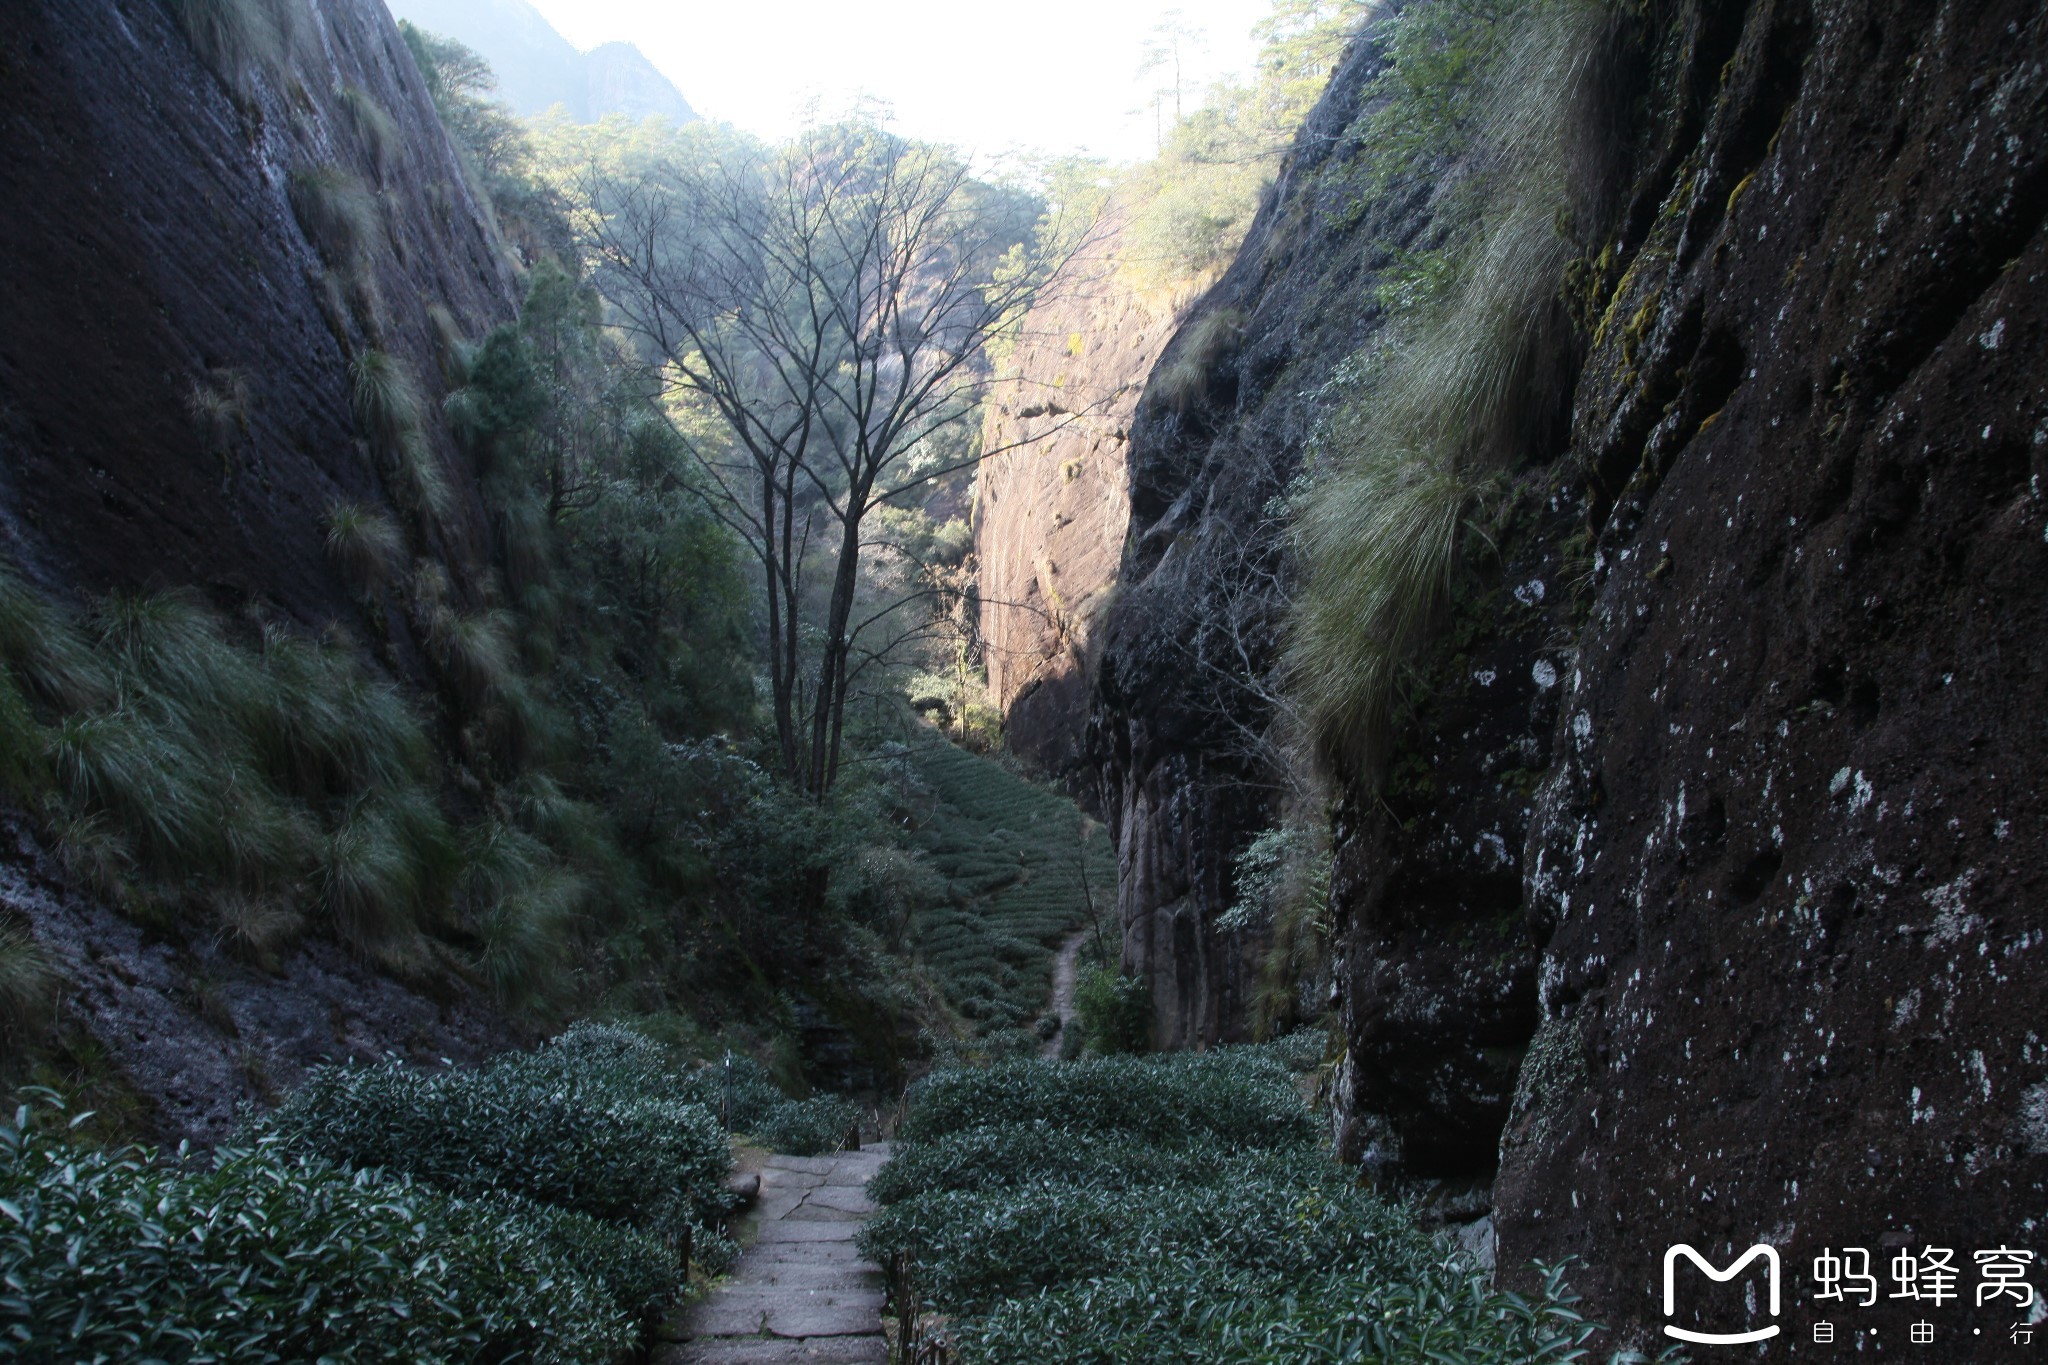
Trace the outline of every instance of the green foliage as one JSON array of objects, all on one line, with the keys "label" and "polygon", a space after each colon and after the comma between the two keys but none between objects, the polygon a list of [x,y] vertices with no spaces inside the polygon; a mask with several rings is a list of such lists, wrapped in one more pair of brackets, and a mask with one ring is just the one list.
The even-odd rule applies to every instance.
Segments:
[{"label": "green foliage", "polygon": [[1176,1142],[1203,1135],[1231,1149],[1295,1144],[1311,1139],[1314,1127],[1284,1066],[1258,1048],[1221,1048],[1198,1054],[1172,1054],[1156,1057],[1112,1057],[1078,1063],[1031,1060],[937,1072],[917,1086],[900,1133],[908,1141],[930,1141],[954,1132],[997,1123],[1030,1123],[1041,1119],[1079,1133],[1120,1133],[1155,1142]]},{"label": "green foliage", "polygon": [[1253,81],[1224,81],[1209,89],[1197,107],[1174,119],[1154,159],[1131,172],[1118,195],[1129,216],[1121,249],[1123,273],[1142,288],[1171,288],[1216,273],[1230,262],[1256,214],[1261,195],[1304,117],[1312,109],[1348,40],[1369,11],[1361,0],[1283,0],[1258,30],[1262,45]]},{"label": "green foliage", "polygon": [[73,1146],[67,1133],[29,1125],[26,1108],[0,1134],[0,1325],[13,1357],[24,1361],[127,1360],[255,1362],[283,1360],[527,1360],[602,1365],[635,1347],[639,1313],[667,1298],[682,1276],[671,1252],[646,1236],[502,1195],[457,1200],[390,1173],[349,1171],[269,1142],[199,1156],[134,1147],[88,1150]]},{"label": "green foliage", "polygon": [[536,1054],[511,1054],[482,1067],[421,1071],[399,1063],[319,1068],[256,1130],[296,1151],[315,1153],[356,1169],[382,1168],[406,1174],[454,1195],[501,1191],[673,1238],[728,1210],[724,1181],[732,1163],[723,1130],[708,1110],[659,1091],[630,1091],[620,1080],[635,1064],[623,1059],[588,1078],[545,1048]]},{"label": "green foliage", "polygon": [[1075,1002],[1076,1015],[1087,1050],[1103,1055],[1146,1052],[1151,1046],[1152,1002],[1148,978],[1125,976],[1103,964],[1083,970],[1076,985]]},{"label": "green foliage", "polygon": [[1286,1067],[1303,1063],[1309,1048],[1289,1044],[1155,1058],[1065,1064],[1041,1062],[938,1074],[912,1092],[901,1141],[869,1190],[889,1207],[860,1230],[860,1246],[873,1259],[906,1258],[913,1290],[945,1317],[961,1359],[993,1365],[1172,1364],[1193,1360],[1511,1363],[1582,1360],[1599,1329],[1578,1316],[1561,1271],[1547,1270],[1534,1297],[1494,1291],[1488,1275],[1324,1155]]},{"label": "green foliage", "polygon": [[289,201],[303,230],[330,264],[343,267],[356,261],[368,248],[380,228],[380,209],[376,196],[355,174],[339,166],[329,164],[294,171],[289,184]]}]

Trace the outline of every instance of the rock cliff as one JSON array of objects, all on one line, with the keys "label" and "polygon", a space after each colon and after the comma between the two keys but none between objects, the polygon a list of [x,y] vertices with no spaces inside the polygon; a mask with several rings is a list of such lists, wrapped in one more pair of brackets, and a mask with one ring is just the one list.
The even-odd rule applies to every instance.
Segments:
[{"label": "rock cliff", "polygon": [[[354,415],[350,358],[375,349],[420,387],[428,408],[418,456],[444,469],[452,493],[414,548],[448,567],[453,593],[474,605],[488,589],[491,541],[472,466],[438,418],[443,354],[452,333],[474,339],[516,311],[514,271],[388,12],[375,0],[279,7],[280,27],[251,31],[188,29],[161,0],[122,0],[100,6],[21,6],[0,37],[0,184],[7,186],[0,245],[9,266],[0,293],[0,537],[6,559],[60,601],[111,590],[199,589],[219,608],[310,633],[337,624],[359,641],[384,640],[376,664],[403,678],[424,672],[412,622],[397,602],[370,607],[326,554],[324,516],[337,502],[395,509],[405,496]],[[407,986],[333,946],[314,943],[267,972],[202,941],[180,942],[132,923],[86,895],[11,817],[0,866],[0,896],[29,919],[66,981],[72,1005],[117,1067],[149,1080],[164,1131],[209,1138],[224,1133],[238,1100],[265,1094],[314,1060],[395,1050],[426,1056],[472,1056],[506,1035],[493,1010],[428,963]]]},{"label": "rock cliff", "polygon": [[[2043,731],[2024,699],[2043,670],[2048,372],[2040,340],[2048,182],[2048,19],[2026,3],[1941,6],[1667,2],[1614,8],[1581,92],[1591,114],[1573,149],[1594,186],[1577,199],[1547,386],[1445,613],[1408,665],[1419,681],[1380,762],[1337,768],[1333,953],[1346,1054],[1337,1081],[1341,1147],[1392,1177],[1492,1180],[1502,1265],[1577,1256],[1590,1310],[1645,1340],[1661,1320],[1661,1252],[1685,1241],[1718,1258],[1770,1240],[1796,1282],[1823,1247],[2034,1246],[2048,1181],[2048,1050],[2044,1050]],[[1215,929],[1232,855],[1276,809],[1274,782],[1244,734],[1264,730],[1278,614],[1224,585],[1295,573],[1267,506],[1293,475],[1341,362],[1372,345],[1398,250],[1435,241],[1437,201],[1420,192],[1349,209],[1331,196],[1374,152],[1354,137],[1361,93],[1386,56],[1383,14],[1337,74],[1236,264],[1169,345],[1131,429],[1131,530],[1118,601],[1102,623],[1089,746],[1120,843],[1126,962],[1153,978],[1161,1043],[1198,1044],[1241,1032],[1248,946]],[[1184,402],[1161,377],[1192,354],[1204,379]],[[1886,1304],[1864,1324],[1905,1338],[1906,1309]]]},{"label": "rock cliff", "polygon": [[1174,300],[1147,297],[1118,274],[1120,235],[1113,215],[1076,260],[1064,290],[1035,309],[1026,321],[1010,364],[1017,381],[1000,389],[986,417],[973,523],[978,566],[979,632],[993,702],[1004,712],[1008,747],[1049,776],[1067,776],[1077,764],[1088,699],[1087,661],[1096,623],[1110,603],[1129,521],[1128,440],[1140,389],[1172,330]]}]

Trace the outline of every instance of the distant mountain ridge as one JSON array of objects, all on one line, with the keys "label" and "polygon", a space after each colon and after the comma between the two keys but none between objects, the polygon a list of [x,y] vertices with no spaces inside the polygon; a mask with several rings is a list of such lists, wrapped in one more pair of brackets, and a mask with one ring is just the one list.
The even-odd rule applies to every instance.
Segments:
[{"label": "distant mountain ridge", "polygon": [[594,122],[616,113],[636,120],[654,116],[685,124],[699,117],[678,89],[632,43],[612,42],[581,53],[527,0],[386,0],[394,16],[473,48],[490,64],[498,80],[498,93],[518,114],[532,116],[560,104],[577,122]]}]

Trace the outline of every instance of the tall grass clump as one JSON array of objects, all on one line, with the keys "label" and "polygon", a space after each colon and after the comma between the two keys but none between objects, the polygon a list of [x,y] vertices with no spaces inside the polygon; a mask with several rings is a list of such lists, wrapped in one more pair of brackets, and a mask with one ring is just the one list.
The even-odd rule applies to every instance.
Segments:
[{"label": "tall grass clump", "polygon": [[[1463,557],[1476,540],[1489,492],[1545,439],[1560,402],[1555,362],[1567,343],[1557,291],[1575,248],[1560,224],[1571,222],[1580,103],[1608,24],[1606,6],[1594,0],[1524,0],[1519,17],[1495,39],[1490,21],[1467,15],[1466,25],[1487,25],[1415,50],[1434,62],[1451,49],[1478,54],[1456,71],[1457,91],[1412,82],[1396,89],[1392,107],[1454,133],[1452,151],[1462,151],[1468,173],[1447,178],[1431,209],[1453,232],[1447,283],[1388,325],[1393,341],[1365,361],[1315,442],[1312,486],[1298,498],[1297,530],[1307,583],[1292,613],[1285,669],[1324,761],[1350,771],[1374,774],[1382,761],[1403,688],[1451,600]],[[1396,22],[1442,24],[1445,7],[1418,7]]]},{"label": "tall grass clump", "polygon": [[350,361],[351,410],[360,428],[392,453],[419,430],[424,408],[418,389],[400,361],[384,350],[370,347]]},{"label": "tall grass clump", "polygon": [[348,122],[363,146],[380,181],[387,171],[399,142],[399,129],[391,116],[364,88],[345,84],[338,92],[338,98]]},{"label": "tall grass clump", "polygon": [[289,200],[300,225],[330,265],[345,266],[357,260],[367,249],[380,225],[377,196],[352,172],[331,164],[300,169],[290,177]]},{"label": "tall grass clump", "polygon": [[206,64],[237,90],[245,90],[248,79],[259,71],[274,70],[287,56],[290,27],[268,0],[175,0],[175,13],[191,44]]},{"label": "tall grass clump", "polygon": [[55,1001],[57,978],[48,957],[25,924],[0,922],[0,1060],[12,1056],[44,1024]]},{"label": "tall grass clump", "polygon": [[397,573],[406,548],[399,528],[387,515],[359,503],[345,502],[331,506],[325,519],[327,553],[364,592],[373,592],[383,587]]},{"label": "tall grass clump", "polygon": [[111,693],[110,675],[68,617],[20,579],[11,566],[0,564],[0,658],[37,698],[50,705],[65,710],[82,709],[105,703]]}]

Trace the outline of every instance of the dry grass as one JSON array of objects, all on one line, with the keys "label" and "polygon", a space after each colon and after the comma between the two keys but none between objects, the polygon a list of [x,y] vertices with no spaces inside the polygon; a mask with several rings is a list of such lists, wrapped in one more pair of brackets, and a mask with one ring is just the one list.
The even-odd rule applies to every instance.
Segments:
[{"label": "dry grass", "polygon": [[366,91],[359,87],[350,85],[339,88],[338,97],[347,120],[362,145],[366,155],[381,183],[399,146],[399,129],[389,113]]},{"label": "dry grass", "polygon": [[358,503],[339,503],[330,508],[325,519],[327,552],[358,587],[372,594],[392,580],[402,562],[405,551],[404,539],[396,523],[383,513]]},{"label": "dry grass", "polygon": [[1470,156],[1485,189],[1484,209],[1459,251],[1456,283],[1420,316],[1394,320],[1394,342],[1366,381],[1327,423],[1320,442],[1327,470],[1302,504],[1298,527],[1308,582],[1291,615],[1286,670],[1318,752],[1333,769],[1373,777],[1382,763],[1401,685],[1427,646],[1451,594],[1475,508],[1487,487],[1531,453],[1527,445],[1557,403],[1548,368],[1562,341],[1558,288],[1574,247],[1558,226],[1569,219],[1570,160],[1583,83],[1604,33],[1605,9],[1593,3],[1532,6],[1486,96],[1484,130]]},{"label": "dry grass", "polygon": [[1145,399],[1149,403],[1183,413],[1207,390],[1214,367],[1241,339],[1245,323],[1244,313],[1236,309],[1220,309],[1202,316],[1183,330],[1172,345],[1170,357],[1152,373],[1146,384]]},{"label": "dry grass", "polygon": [[289,196],[294,213],[310,240],[331,265],[344,266],[360,257],[374,239],[381,223],[378,197],[353,173],[335,164],[300,169],[290,177]]},{"label": "dry grass", "polygon": [[281,65],[288,52],[292,28],[268,0],[175,0],[174,8],[180,24],[203,61],[234,88],[246,94],[249,79],[258,72],[271,72]]}]

